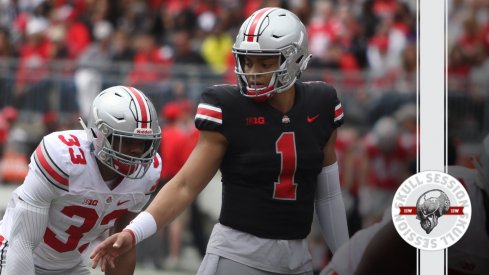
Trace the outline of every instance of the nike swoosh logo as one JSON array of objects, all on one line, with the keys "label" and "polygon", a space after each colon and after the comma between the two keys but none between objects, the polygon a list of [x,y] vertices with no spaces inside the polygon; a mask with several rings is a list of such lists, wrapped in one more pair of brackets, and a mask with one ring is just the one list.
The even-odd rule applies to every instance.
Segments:
[{"label": "nike swoosh logo", "polygon": [[308,115],[307,120],[308,123],[312,123],[313,121],[319,117],[319,114],[316,115],[311,117],[310,118]]},{"label": "nike swoosh logo", "polygon": [[129,200],[124,200],[126,201],[121,201],[117,202],[117,206],[119,206],[125,203],[131,201]]}]

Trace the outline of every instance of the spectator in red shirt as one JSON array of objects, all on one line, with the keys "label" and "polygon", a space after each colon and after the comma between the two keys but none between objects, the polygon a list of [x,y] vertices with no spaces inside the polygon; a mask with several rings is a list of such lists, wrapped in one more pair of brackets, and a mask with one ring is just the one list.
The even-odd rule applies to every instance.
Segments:
[{"label": "spectator in red shirt", "polygon": [[448,62],[448,80],[450,89],[457,91],[461,91],[467,89],[468,84],[467,83],[467,78],[471,71],[471,67],[468,56],[467,56],[460,45],[456,45],[449,51]]},{"label": "spectator in red shirt", "polygon": [[[16,75],[16,81],[14,89],[14,105],[17,106],[27,104],[35,106],[24,106],[37,109],[46,110],[48,104],[46,95],[40,94],[45,92],[49,84],[48,73],[48,63],[51,58],[52,48],[52,44],[46,37],[45,33],[48,27],[47,21],[43,18],[33,17],[27,22],[26,31],[26,35],[27,43],[21,47],[20,52],[19,63]],[[26,100],[26,94],[32,95],[36,100]]]},{"label": "spectator in red shirt", "polygon": [[381,118],[377,121],[369,134],[365,137],[364,144],[366,148],[368,160],[368,168],[364,169],[367,174],[360,177],[366,180],[360,191],[360,209],[363,219],[363,227],[367,226],[380,220],[384,212],[391,204],[395,192],[399,186],[409,175],[408,153],[405,148],[400,145],[400,133],[396,122],[393,118],[385,116]]},{"label": "spectator in red shirt", "polygon": [[[167,78],[170,68],[172,55],[168,48],[158,46],[155,41],[154,37],[148,34],[139,34],[134,41],[134,47],[136,50],[133,60],[134,66],[128,77],[127,85],[134,86],[138,86],[157,83]],[[169,67],[161,67],[166,65]]]},{"label": "spectator in red shirt", "polygon": [[[171,115],[167,112],[173,112],[176,117],[173,128],[171,126],[162,128],[162,147],[164,147],[171,153],[176,151],[172,158],[164,157],[163,161],[163,165],[176,161],[171,166],[170,171],[162,169],[162,178],[168,180],[178,172],[190,155],[197,142],[199,134],[198,130],[194,127],[192,103],[187,100],[179,100],[167,104],[164,110],[166,116]],[[169,225],[169,256],[166,262],[166,268],[171,269],[180,269],[182,264],[181,260],[182,248],[182,235],[185,227],[189,225],[195,227],[195,223],[199,222],[194,221],[199,210],[194,202],[191,207],[186,210]],[[202,236],[201,227],[198,232],[193,227],[192,233],[198,249],[202,250],[201,256],[205,255],[205,245],[200,244]],[[170,143],[165,145],[164,143],[170,139],[174,140]],[[166,133],[168,136],[165,135],[165,131],[170,131]]]},{"label": "spectator in red shirt", "polygon": [[341,24],[336,17],[336,11],[333,3],[325,1],[319,1],[315,3],[314,13],[307,27],[307,30],[309,38],[309,48],[313,56],[311,65],[314,65],[314,62],[324,64],[332,62],[330,54],[328,54],[328,48],[330,47],[330,43],[336,39],[339,33]]},{"label": "spectator in red shirt", "polygon": [[168,102],[162,109],[161,115],[164,119],[165,123],[162,129],[162,143],[160,147],[160,154],[164,157],[163,161],[164,167],[161,172],[161,179],[164,181],[171,179],[179,170],[185,161],[181,153],[181,149],[182,149],[186,140],[186,136],[180,124],[179,120],[182,115],[182,110],[180,106],[177,102]]},{"label": "spectator in red shirt", "polygon": [[391,19],[394,17],[396,10],[398,6],[398,1],[396,0],[374,0],[373,6],[373,10],[376,15],[384,19]]},{"label": "spectator in red shirt", "polygon": [[361,184],[365,179],[361,176],[367,173],[366,169],[369,168],[367,164],[368,160],[366,155],[365,148],[362,146],[360,134],[354,127],[347,127],[338,133],[337,140],[335,148],[340,169],[340,179],[343,198],[347,212],[347,219],[350,236],[354,234],[358,230],[362,228],[361,219],[359,211],[359,189]]},{"label": "spectator in red shirt", "polygon": [[76,10],[66,5],[65,6],[58,8],[59,18],[64,26],[66,30],[65,42],[67,47],[68,53],[68,58],[72,59],[76,59],[86,48],[90,43],[92,41],[89,29],[78,17],[79,15]]},{"label": "spectator in red shirt", "polygon": [[[158,190],[179,171],[192,151],[198,139],[198,132],[193,123],[193,111],[192,104],[187,100],[177,100],[166,103],[161,109],[160,115],[164,118],[164,125],[162,128],[162,140],[160,148],[160,154],[162,156],[163,167],[161,173],[161,181]],[[181,264],[180,259],[181,254],[182,236],[184,228],[190,222],[189,219],[193,211],[198,210],[193,207],[181,215],[169,225],[168,230],[169,236],[168,240],[169,244],[169,257],[166,262],[166,268],[173,269],[179,269]],[[142,244],[145,248],[141,250],[149,251],[149,256],[152,260],[155,268],[162,269],[163,243],[163,231],[159,231],[157,236]],[[203,249],[205,252],[205,243]],[[197,235],[198,238],[202,236]]]},{"label": "spectator in red shirt", "polygon": [[458,44],[468,58],[471,64],[473,64],[477,57],[477,49],[478,45],[482,42],[480,38],[480,27],[478,22],[476,18],[472,17],[469,17],[464,20],[463,25],[463,31],[461,35],[458,40]]},{"label": "spectator in red shirt", "polygon": [[17,110],[14,108],[10,106],[5,106],[0,112],[0,158],[3,156],[8,139],[9,133],[12,126],[15,122],[17,120],[18,114]]}]

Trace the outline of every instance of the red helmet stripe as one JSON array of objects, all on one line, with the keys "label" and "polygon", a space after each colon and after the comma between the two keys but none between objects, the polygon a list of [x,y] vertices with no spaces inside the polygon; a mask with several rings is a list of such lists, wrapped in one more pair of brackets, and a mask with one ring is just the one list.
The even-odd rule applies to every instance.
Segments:
[{"label": "red helmet stripe", "polygon": [[258,37],[259,31],[259,27],[264,18],[273,10],[277,8],[264,8],[256,12],[251,20],[251,24],[249,24],[247,32],[246,31],[245,36],[247,36],[247,42],[256,42]]},{"label": "red helmet stripe", "polygon": [[149,128],[149,121],[150,117],[149,108],[146,101],[141,93],[136,89],[132,87],[128,87],[130,93],[133,97],[135,99],[136,105],[137,108],[141,118],[140,121],[142,122],[138,122],[138,128]]}]

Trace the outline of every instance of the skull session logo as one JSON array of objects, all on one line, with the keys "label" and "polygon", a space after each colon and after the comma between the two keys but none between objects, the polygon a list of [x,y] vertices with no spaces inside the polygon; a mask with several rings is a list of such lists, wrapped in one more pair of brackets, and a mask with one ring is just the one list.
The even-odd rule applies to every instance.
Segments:
[{"label": "skull session logo", "polygon": [[439,250],[447,248],[457,242],[463,235],[466,231],[469,225],[471,216],[471,206],[469,197],[463,185],[450,175],[436,171],[425,171],[412,176],[403,182],[397,191],[393,199],[392,210],[392,216],[395,227],[402,238],[411,245],[419,249],[426,250]]}]

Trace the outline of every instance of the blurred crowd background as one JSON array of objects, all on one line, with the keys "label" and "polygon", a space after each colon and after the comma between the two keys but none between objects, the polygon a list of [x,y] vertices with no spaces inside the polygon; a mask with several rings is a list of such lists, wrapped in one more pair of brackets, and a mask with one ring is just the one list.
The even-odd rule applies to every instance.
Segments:
[{"label": "blurred crowd background", "polygon": [[[162,184],[176,172],[192,148],[198,135],[193,125],[193,116],[200,93],[209,85],[236,82],[231,48],[240,24],[255,10],[267,6],[279,6],[295,12],[306,25],[309,36],[309,49],[313,56],[303,80],[320,80],[333,84],[338,91],[345,113],[345,124],[339,131],[337,149],[349,225],[350,234],[380,219],[385,209],[390,206],[390,199],[401,182],[416,171],[416,79],[417,69],[416,0],[96,0],[0,0],[0,186],[21,184],[26,173],[30,156],[44,134],[58,130],[80,128],[77,117],[86,118],[92,99],[103,89],[113,85],[129,85],[139,88],[149,96],[159,111],[163,134],[162,149],[164,165]],[[479,142],[489,129],[489,98],[487,94],[489,76],[489,0],[448,0],[447,27],[449,163],[470,165],[470,158],[477,154]],[[185,248],[193,248],[197,257],[202,255],[214,216],[195,204],[151,242],[142,245],[139,261],[158,269],[185,269],[184,255]],[[315,266],[319,270],[329,260],[329,254],[315,226],[310,237]],[[203,204],[218,204],[214,200]]]}]

